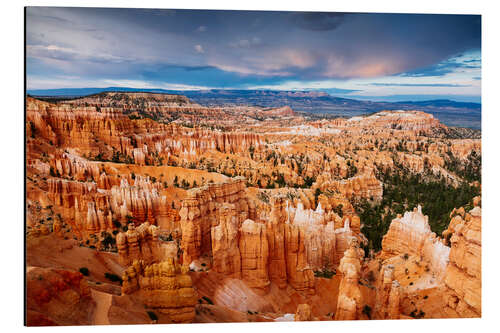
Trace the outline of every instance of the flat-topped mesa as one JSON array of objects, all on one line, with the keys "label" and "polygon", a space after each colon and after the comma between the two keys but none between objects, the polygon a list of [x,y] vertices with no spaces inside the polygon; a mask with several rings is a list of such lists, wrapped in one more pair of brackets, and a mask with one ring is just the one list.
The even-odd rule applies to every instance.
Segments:
[{"label": "flat-topped mesa", "polygon": [[284,106],[284,107],[275,108],[267,110],[263,110],[262,112],[264,115],[273,116],[292,116],[296,115],[294,111],[288,106]]},{"label": "flat-topped mesa", "polygon": [[457,219],[453,225],[450,224],[452,231],[450,240],[451,244],[451,248],[449,256],[450,260],[446,270],[444,281],[445,285],[445,298],[446,306],[444,310],[448,317],[456,318],[471,317],[481,317],[481,213],[480,200],[473,200],[476,206],[462,218]]},{"label": "flat-topped mesa", "polygon": [[206,255],[210,254],[212,250],[211,237],[211,228],[218,225],[219,211],[223,203],[233,204],[238,225],[248,218],[252,219],[256,218],[255,210],[253,202],[245,195],[245,181],[243,177],[236,177],[223,183],[211,184],[202,187],[189,190],[186,197],[182,202],[182,206],[179,214],[181,218],[180,223],[182,235],[181,247],[183,251],[183,264],[189,266],[194,260],[199,259],[202,255]]},{"label": "flat-topped mesa", "polygon": [[338,271],[342,274],[342,278],[339,289],[337,308],[335,315],[335,320],[353,320],[360,319],[362,311],[363,299],[359,285],[360,272],[361,268],[360,257],[360,250],[358,241],[355,237],[351,237],[349,241],[349,247],[345,252],[343,257],[339,264]]},{"label": "flat-topped mesa", "polygon": [[421,256],[426,261],[430,264],[430,268],[435,275],[438,281],[442,280],[449,258],[450,248],[444,245],[444,241],[431,231],[428,221],[428,217],[423,215],[419,205],[411,212],[405,212],[404,217],[399,217],[393,220],[386,235],[383,237],[381,257],[386,258],[404,254]]},{"label": "flat-topped mesa", "polygon": [[187,268],[183,268],[175,262],[174,258],[166,258],[164,261],[149,265],[142,260],[135,260],[132,265],[127,268],[122,277],[123,282],[122,287],[122,293],[132,295],[138,297],[145,307],[150,309],[166,317],[167,322],[176,323],[189,323],[193,321],[195,316],[195,307],[197,300],[196,292],[193,288],[191,277],[189,276]]},{"label": "flat-topped mesa", "polygon": [[380,128],[384,128],[409,131],[424,131],[439,127],[444,127],[433,115],[420,111],[409,111],[398,110],[394,111],[382,111],[366,117],[354,117],[346,120],[346,125],[356,127],[360,126],[365,127]]},{"label": "flat-topped mesa", "polygon": [[162,252],[159,241],[159,228],[146,222],[135,228],[134,224],[128,224],[128,231],[118,233],[116,237],[116,243],[118,251],[120,263],[124,266],[129,266],[136,260],[142,260],[147,264],[160,261],[163,259],[164,252]]},{"label": "flat-topped mesa", "polygon": [[199,106],[199,105],[190,101],[190,99],[183,95],[159,93],[145,92],[131,92],[109,91],[99,93],[71,100],[64,101],[63,104],[80,105],[107,106],[115,105],[116,107],[128,108],[134,107],[139,108],[147,107],[151,105],[168,106],[188,105]]}]

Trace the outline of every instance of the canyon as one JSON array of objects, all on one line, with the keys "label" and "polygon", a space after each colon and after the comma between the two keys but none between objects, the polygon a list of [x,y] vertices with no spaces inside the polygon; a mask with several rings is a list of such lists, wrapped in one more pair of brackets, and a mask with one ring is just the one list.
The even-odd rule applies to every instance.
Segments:
[{"label": "canyon", "polygon": [[[312,118],[289,107],[227,106],[203,106],[182,95],[138,92],[105,92],[85,97],[48,102],[27,96],[26,103],[26,206],[27,324],[31,326],[66,325],[287,321],[481,317],[481,139],[468,137],[456,138],[449,128],[427,113],[416,110],[386,111],[349,118]],[[444,213],[432,211],[422,194],[415,204],[398,195],[388,197],[407,175],[419,177],[417,183],[431,183],[465,194],[445,207],[455,207]],[[369,222],[365,207],[378,207],[379,220]]]}]

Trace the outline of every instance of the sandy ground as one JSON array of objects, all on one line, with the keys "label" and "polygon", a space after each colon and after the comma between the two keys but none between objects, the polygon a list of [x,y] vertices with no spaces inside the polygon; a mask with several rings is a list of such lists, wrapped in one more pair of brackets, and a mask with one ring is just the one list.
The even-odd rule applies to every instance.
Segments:
[{"label": "sandy ground", "polygon": [[101,292],[91,289],[92,297],[96,303],[96,308],[94,312],[94,316],[92,320],[92,324],[97,325],[109,325],[110,323],[108,316],[108,314],[112,301],[112,295],[107,293]]}]

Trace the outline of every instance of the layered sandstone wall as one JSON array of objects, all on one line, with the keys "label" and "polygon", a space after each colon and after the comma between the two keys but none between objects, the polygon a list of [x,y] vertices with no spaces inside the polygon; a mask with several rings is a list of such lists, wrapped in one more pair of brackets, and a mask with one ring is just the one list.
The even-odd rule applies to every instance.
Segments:
[{"label": "layered sandstone wall", "polygon": [[134,261],[132,265],[127,268],[122,277],[123,282],[122,289],[122,294],[130,294],[138,297],[145,307],[167,316],[172,323],[188,323],[193,321],[195,316],[195,306],[197,302],[197,296],[192,284],[191,278],[187,272],[187,269],[175,264],[174,258],[166,258],[163,262],[148,265],[143,261]]},{"label": "layered sandstone wall", "polygon": [[445,285],[446,313],[449,317],[481,317],[481,211],[481,207],[475,206],[470,212],[455,216],[455,220],[448,230],[451,234],[450,242],[451,242],[450,260],[446,270],[444,281]]},{"label": "layered sandstone wall", "polygon": [[319,176],[313,188],[318,188],[322,191],[332,191],[340,194],[349,199],[354,199],[381,200],[383,193],[383,185],[375,176],[372,169],[371,169],[366,172],[351,178],[343,180],[330,180],[324,177]]},{"label": "layered sandstone wall", "polygon": [[116,242],[120,263],[124,266],[129,266],[136,260],[142,260],[147,263],[151,263],[157,260],[161,261],[163,253],[161,251],[161,247],[159,241],[159,228],[146,222],[135,228],[134,224],[128,224],[128,231],[118,233],[116,237]]},{"label": "layered sandstone wall", "polygon": [[203,187],[189,190],[187,198],[182,201],[182,206],[179,214],[181,218],[180,223],[182,234],[182,238],[181,247],[183,251],[183,264],[188,265],[201,256],[211,253],[212,249],[212,228],[217,226],[221,217],[220,211],[224,203],[235,205],[231,211],[236,214],[235,218],[239,226],[247,218],[256,219],[254,204],[246,197],[244,179],[237,177],[225,183],[213,184],[209,184]]}]

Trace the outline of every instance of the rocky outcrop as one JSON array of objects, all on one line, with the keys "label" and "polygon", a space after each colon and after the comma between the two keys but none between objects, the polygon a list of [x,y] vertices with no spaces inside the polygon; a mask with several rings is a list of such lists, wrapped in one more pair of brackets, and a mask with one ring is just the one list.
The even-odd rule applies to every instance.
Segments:
[{"label": "rocky outcrop", "polygon": [[354,199],[381,200],[383,193],[383,188],[382,183],[374,176],[372,169],[371,171],[343,180],[329,180],[324,177],[318,177],[318,178],[314,186],[318,188],[322,191],[333,191],[341,194],[349,199]]},{"label": "rocky outcrop", "polygon": [[453,224],[450,223],[449,233],[452,228],[452,235],[450,239],[451,244],[451,248],[449,256],[449,264],[447,265],[444,279],[445,289],[445,298],[446,304],[445,313],[450,317],[481,317],[481,211],[481,207],[476,206],[469,212],[464,214],[464,218],[457,215]]},{"label": "rocky outcrop", "polygon": [[390,292],[389,297],[388,304],[387,319],[400,319],[401,315],[400,304],[402,296],[402,289],[398,281],[394,280],[392,283]]},{"label": "rocky outcrop", "polygon": [[306,260],[309,266],[314,270],[319,270],[329,268],[334,265],[336,239],[335,238],[335,225],[334,220],[326,221],[328,218],[319,203],[315,211],[311,210],[305,210],[300,201],[296,209],[287,206],[287,211],[290,221],[293,225],[301,227],[304,231],[305,239]]},{"label": "rocky outcrop", "polygon": [[267,236],[269,247],[269,279],[280,288],[285,288],[287,285],[287,273],[285,229],[285,224],[287,220],[286,208],[287,204],[286,198],[282,196],[277,196],[273,198],[271,205],[272,206],[269,218],[267,224]]},{"label": "rocky outcrop", "polygon": [[361,266],[359,252],[359,246],[356,238],[352,237],[350,240],[348,250],[346,250],[338,268],[338,272],[342,273],[342,278],[339,289],[337,308],[335,315],[335,320],[355,320],[360,318],[363,302],[362,304],[363,298],[359,286],[359,282]]},{"label": "rocky outcrop", "polygon": [[244,178],[237,177],[225,183],[209,184],[203,187],[189,190],[187,198],[183,200],[181,209],[179,213],[181,219],[180,223],[182,232],[182,238],[181,247],[183,251],[183,263],[188,266],[193,260],[197,259],[201,256],[210,254],[212,250],[211,236],[212,234],[212,226],[217,226],[220,215],[219,211],[224,203],[233,204],[235,209],[231,211],[238,213],[235,217],[239,226],[246,218],[255,219],[255,212],[253,203],[245,196],[245,189]]},{"label": "rocky outcrop", "polygon": [[267,291],[270,283],[268,270],[269,247],[268,243],[265,224],[257,223],[248,219],[243,222],[240,231],[240,236],[239,247],[241,255],[241,274],[242,278],[248,286],[266,291]]},{"label": "rocky outcrop", "polygon": [[380,273],[379,284],[377,288],[374,313],[374,319],[400,319],[400,302],[402,294],[401,286],[397,280],[394,280],[394,265],[385,265]]},{"label": "rocky outcrop", "polygon": [[396,218],[392,221],[388,231],[382,241],[382,249],[381,258],[387,258],[398,255],[414,255],[421,256],[424,261],[428,262],[433,273],[435,273],[438,282],[443,277],[449,258],[450,248],[445,245],[443,240],[430,230],[428,222],[428,217],[423,215],[419,205],[411,212],[405,212],[404,216]]},{"label": "rocky outcrop", "polygon": [[237,278],[241,278],[241,257],[239,245],[239,231],[240,225],[237,212],[234,204],[223,203],[219,209],[218,214],[218,225],[211,227],[211,237],[213,264],[212,268],[216,271],[230,277]]},{"label": "rocky outcrop", "polygon": [[145,307],[153,310],[166,316],[169,322],[176,323],[187,323],[192,322],[195,316],[195,307],[197,300],[196,291],[193,289],[191,277],[187,274],[187,268],[183,268],[175,263],[173,258],[167,258],[166,260],[159,263],[148,265],[143,261],[134,261],[132,265],[125,271],[122,277],[123,282],[122,289],[122,294],[129,294],[139,298]]},{"label": "rocky outcrop", "polygon": [[135,228],[134,224],[128,224],[128,231],[118,233],[116,237],[116,243],[118,251],[120,263],[124,266],[129,266],[136,260],[142,260],[146,263],[151,263],[155,261],[161,261],[163,253],[162,253],[159,242],[159,228],[146,222]]},{"label": "rocky outcrop", "polygon": [[285,243],[286,247],[285,250],[286,256],[287,276],[288,282],[295,290],[312,293],[314,289],[314,275],[313,271],[309,266],[307,262],[306,246],[305,245],[306,238],[304,229],[291,224],[285,224]]},{"label": "rocky outcrop", "polygon": [[26,288],[27,305],[26,312],[28,326],[67,325],[91,325],[92,315],[96,305],[91,296],[90,290],[85,279],[81,273],[67,270],[36,267],[27,267]]},{"label": "rocky outcrop", "polygon": [[296,311],[294,319],[296,321],[311,321],[315,320],[315,319],[312,314],[311,306],[308,304],[299,304]]},{"label": "rocky outcrop", "polygon": [[377,127],[384,128],[409,131],[420,131],[433,130],[431,129],[442,127],[438,119],[435,118],[430,114],[419,111],[382,111],[367,117],[354,117],[347,120],[346,125],[349,126],[359,126],[377,128]]}]

